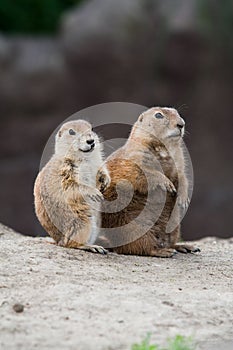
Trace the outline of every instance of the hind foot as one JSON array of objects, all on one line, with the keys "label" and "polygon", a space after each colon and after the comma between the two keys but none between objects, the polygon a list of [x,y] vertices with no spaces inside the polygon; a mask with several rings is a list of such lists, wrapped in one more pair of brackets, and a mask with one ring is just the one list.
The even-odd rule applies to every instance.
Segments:
[{"label": "hind foot", "polygon": [[109,252],[108,251],[102,247],[97,245],[82,245],[84,246],[79,246],[78,249],[94,253],[97,253],[105,255]]},{"label": "hind foot", "polygon": [[191,245],[187,244],[184,244],[180,243],[182,244],[176,244],[174,247],[174,249],[178,252],[186,254],[189,253],[194,253],[202,251],[197,247],[195,247]]},{"label": "hind foot", "polygon": [[165,248],[161,249],[155,249],[151,251],[149,255],[151,256],[165,258],[170,258],[176,254],[177,254],[177,251],[174,249],[168,248]]}]

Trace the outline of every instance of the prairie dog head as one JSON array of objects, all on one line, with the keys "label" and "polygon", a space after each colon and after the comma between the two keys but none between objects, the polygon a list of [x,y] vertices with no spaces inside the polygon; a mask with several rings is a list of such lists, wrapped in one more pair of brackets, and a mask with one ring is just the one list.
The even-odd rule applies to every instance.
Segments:
[{"label": "prairie dog head", "polygon": [[77,157],[83,158],[98,149],[100,150],[100,144],[98,136],[93,132],[91,124],[84,120],[78,120],[74,121],[70,121],[62,125],[57,134],[55,140],[55,154],[63,156],[72,155],[79,156]]},{"label": "prairie dog head", "polygon": [[180,116],[176,109],[172,108],[162,107],[154,107],[149,109],[141,114],[136,122],[133,130],[136,134],[143,133],[149,136],[154,137],[166,143],[175,142],[179,141],[183,136],[185,127],[185,121]]}]

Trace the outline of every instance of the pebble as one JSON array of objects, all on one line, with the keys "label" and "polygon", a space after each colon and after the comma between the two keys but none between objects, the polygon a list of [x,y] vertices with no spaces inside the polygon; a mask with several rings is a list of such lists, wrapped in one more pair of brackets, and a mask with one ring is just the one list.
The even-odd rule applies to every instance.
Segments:
[{"label": "pebble", "polygon": [[21,303],[17,303],[13,305],[13,309],[16,313],[20,313],[24,311],[24,305],[20,304]]}]

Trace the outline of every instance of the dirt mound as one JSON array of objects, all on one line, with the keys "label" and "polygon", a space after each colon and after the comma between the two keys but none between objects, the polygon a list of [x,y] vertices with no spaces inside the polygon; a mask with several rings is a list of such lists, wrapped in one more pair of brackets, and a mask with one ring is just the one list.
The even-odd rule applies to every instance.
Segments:
[{"label": "dirt mound", "polygon": [[196,243],[202,250],[200,254],[194,255],[177,254],[173,259],[165,259],[111,254],[104,256],[58,247],[49,243],[49,238],[35,238],[22,236],[0,225],[0,264],[1,268],[0,281],[0,349],[45,349],[126,350],[131,348],[131,344],[138,342],[150,331],[152,335],[152,343],[165,344],[167,338],[179,334],[187,336],[191,335],[198,344],[197,349],[228,349],[225,343],[232,340],[233,306],[232,267],[233,249],[233,240],[221,240],[213,238],[207,238]]}]

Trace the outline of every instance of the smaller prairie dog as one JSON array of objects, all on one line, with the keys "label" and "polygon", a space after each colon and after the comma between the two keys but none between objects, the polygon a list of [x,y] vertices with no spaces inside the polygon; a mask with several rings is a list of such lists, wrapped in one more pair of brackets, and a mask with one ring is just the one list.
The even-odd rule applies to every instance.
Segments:
[{"label": "smaller prairie dog", "polygon": [[[187,208],[189,203],[188,192],[188,183],[185,171],[184,157],[181,140],[184,134],[185,122],[174,108],[154,107],[141,114],[133,127],[130,135],[125,145],[108,157],[106,162],[111,178],[111,184],[103,193],[105,199],[111,202],[117,201],[117,189],[126,197],[133,186],[134,192],[131,201],[125,208],[111,212],[102,212],[102,228],[107,232],[106,236],[100,236],[98,243],[107,242],[112,251],[123,254],[143,255],[161,257],[171,257],[178,251],[185,253],[199,251],[199,249],[189,245],[177,243],[180,238],[180,210]],[[161,193],[165,193],[165,202],[161,212],[158,217],[156,211],[160,201]],[[166,228],[172,216],[173,222],[171,232]],[[178,206],[174,209],[177,201]]]},{"label": "smaller prairie dog", "polygon": [[66,247],[75,248],[105,254],[106,250],[100,246],[93,245],[98,235],[100,220],[100,213],[101,207],[100,202],[102,198],[101,190],[108,186],[110,180],[107,168],[103,165],[102,146],[97,135],[93,132],[92,127],[89,123],[83,120],[76,120],[63,124],[56,135],[55,142],[55,153],[49,161],[40,172],[36,179],[34,188],[35,208],[36,214],[41,224],[58,245]]}]

